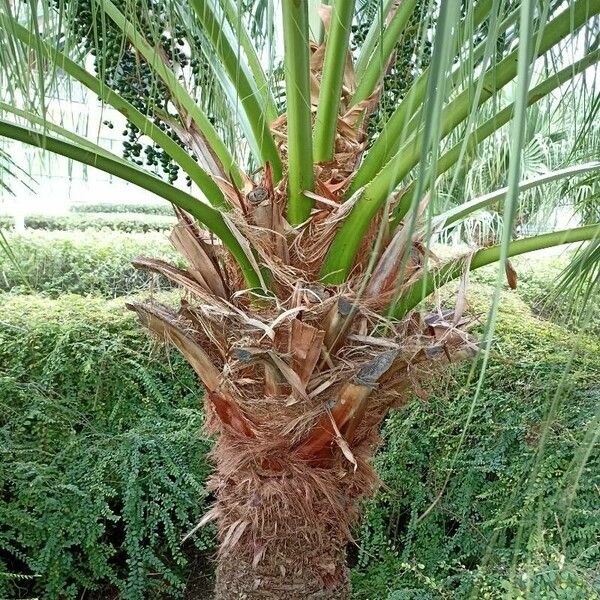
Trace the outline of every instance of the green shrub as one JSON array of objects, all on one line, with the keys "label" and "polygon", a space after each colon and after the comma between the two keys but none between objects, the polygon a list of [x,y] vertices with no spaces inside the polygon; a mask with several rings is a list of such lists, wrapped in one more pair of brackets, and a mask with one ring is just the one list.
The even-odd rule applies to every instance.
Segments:
[{"label": "green shrub", "polygon": [[[532,309],[535,314],[556,323],[578,328],[583,325],[586,331],[596,334],[600,333],[600,323],[598,310],[586,312],[584,320],[577,309],[582,307],[574,305],[571,298],[556,293],[557,282],[561,279],[563,271],[574,255],[574,251],[569,250],[556,254],[542,254],[535,256],[519,256],[510,260],[517,274],[517,293]],[[472,282],[494,285],[496,281],[498,265],[491,265],[472,273]]]},{"label": "green shrub", "polygon": [[[80,598],[85,590],[97,590],[98,596],[128,599],[180,597],[188,569],[180,539],[204,513],[207,441],[200,435],[199,387],[193,374],[177,353],[155,348],[119,300],[110,301],[66,295],[59,300],[0,294],[0,431],[3,460],[0,466],[0,575],[0,598],[17,596],[15,583],[25,594],[51,599]],[[597,341],[536,318],[513,291],[503,294],[494,345],[482,391],[473,405],[475,381],[469,381],[469,366],[459,366],[430,384],[430,399],[414,401],[387,419],[383,431],[386,443],[375,462],[385,486],[365,508],[366,518],[357,535],[360,545],[353,573],[355,600],[462,599],[598,599],[599,512],[595,482],[600,461],[593,443],[598,430],[600,347]],[[468,298],[473,312],[485,314],[491,289],[474,285]],[[213,542],[206,532],[192,542],[204,550]],[[471,407],[474,413],[461,446],[460,438]],[[416,521],[444,490],[426,519]]]},{"label": "green shrub", "polygon": [[[85,213],[79,214],[75,213],[66,215],[26,215],[25,220],[25,227],[29,229],[42,229],[52,231],[91,230],[113,230],[127,232],[135,232],[164,231],[172,229],[176,218],[159,215],[145,215],[124,213],[116,215],[108,213]],[[0,215],[0,229],[14,229],[14,220],[13,216]]]},{"label": "green shrub", "polygon": [[109,298],[130,294],[147,289],[170,289],[170,283],[165,279],[134,268],[131,263],[134,258],[141,255],[164,259],[177,264],[181,261],[164,233],[129,234],[120,232],[57,232],[29,231],[22,235],[6,234],[12,257],[0,250],[0,290],[16,292],[42,292],[52,297],[68,292],[84,295],[99,295]]},{"label": "green shrub", "polygon": [[71,206],[71,211],[77,213],[137,213],[151,215],[158,215],[173,216],[173,208],[169,203],[164,202],[159,204],[136,204],[114,203],[77,204]]},{"label": "green shrub", "polygon": [[[201,550],[213,542],[205,531],[182,546],[181,539],[206,512],[204,482],[208,473],[206,454],[209,444],[201,435],[200,391],[196,378],[178,354],[156,348],[119,301],[108,302],[75,296],[52,300],[39,297],[0,295],[0,430],[2,454],[0,469],[0,572],[11,575],[0,579],[0,598],[15,598],[20,593],[50,600],[83,598],[85,590],[98,590],[98,597],[117,597],[127,600],[181,596],[185,580],[186,554],[194,545]],[[21,579],[19,575],[36,575],[33,579]]]},{"label": "green shrub", "polygon": [[[492,353],[481,392],[475,397],[478,369],[470,381],[468,365],[454,367],[448,377],[439,378],[430,384],[431,397],[426,401],[416,400],[387,419],[383,432],[386,444],[375,462],[384,484],[376,499],[366,505],[366,521],[359,533],[361,545],[354,577],[356,600],[471,598],[481,599],[599,598],[600,580],[598,571],[600,522],[597,481],[600,459],[593,443],[600,423],[599,400],[600,345],[597,339],[573,335],[569,329],[537,319],[513,291],[503,294]],[[485,316],[490,289],[473,285],[470,295],[471,309]],[[460,438],[471,409],[473,416],[461,445]],[[418,519],[437,500],[427,517]]]}]

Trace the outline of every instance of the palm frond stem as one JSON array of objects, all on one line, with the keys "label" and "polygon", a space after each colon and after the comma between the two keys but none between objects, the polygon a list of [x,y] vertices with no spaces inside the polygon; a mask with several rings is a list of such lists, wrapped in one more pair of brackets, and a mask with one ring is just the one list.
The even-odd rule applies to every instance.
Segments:
[{"label": "palm frond stem", "polygon": [[250,74],[241,63],[237,54],[224,31],[212,8],[209,0],[191,0],[192,7],[201,25],[204,33],[219,59],[220,65],[224,68],[237,92],[238,97],[246,114],[259,151],[262,164],[270,163],[275,182],[280,181],[282,174],[282,166],[281,159],[270,130],[270,121],[262,107],[257,87]]},{"label": "palm frond stem", "polygon": [[[413,126],[408,124],[410,120],[415,126],[419,125],[412,120],[418,116],[418,111],[425,99],[430,71],[429,66],[421,73],[400,102],[382,129],[356,173],[348,192],[350,195],[373,179],[381,168],[399,149],[406,137],[406,132],[413,131]],[[492,6],[493,0],[482,0],[474,10],[472,27],[477,27],[486,19]],[[474,51],[470,61],[477,62],[483,55],[486,42],[481,42]],[[458,67],[453,70],[450,80],[452,85],[456,84],[461,75],[460,62]],[[507,18],[498,27],[499,32],[508,27],[512,21]],[[465,24],[463,21],[459,33],[459,40],[464,34]],[[513,12],[513,20],[518,14],[518,9]]]},{"label": "palm frond stem", "polygon": [[[416,281],[403,293],[399,299],[388,311],[388,316],[396,319],[400,319],[441,286],[462,276],[466,267],[463,259],[446,264],[437,271],[430,271]],[[600,238],[600,224],[596,224],[548,233],[512,241],[508,245],[506,252],[507,257],[513,256],[566,244],[589,241]],[[502,252],[502,244],[478,250],[472,257],[467,267],[471,270],[477,269],[500,260]]]},{"label": "palm frond stem", "polygon": [[400,5],[387,27],[383,31],[383,35],[379,45],[374,50],[364,70],[358,79],[358,83],[357,88],[351,100],[350,106],[355,105],[369,97],[374,91],[377,85],[381,80],[384,74],[385,68],[401,35],[414,11],[417,4],[417,0],[404,0]]},{"label": "palm frond stem", "polygon": [[308,218],[314,202],[303,193],[307,191],[313,191],[314,186],[310,79],[308,2],[298,0],[290,0],[282,3],[283,27],[285,55],[285,72],[287,107],[288,202],[287,207],[288,221],[293,225],[298,225]]},{"label": "palm frond stem", "polygon": [[333,159],[334,146],[342,86],[348,49],[349,36],[354,12],[354,0],[335,0],[332,7],[331,24],[326,43],[325,56],[320,87],[319,100],[315,121],[313,150],[314,154],[314,162],[324,162]]}]

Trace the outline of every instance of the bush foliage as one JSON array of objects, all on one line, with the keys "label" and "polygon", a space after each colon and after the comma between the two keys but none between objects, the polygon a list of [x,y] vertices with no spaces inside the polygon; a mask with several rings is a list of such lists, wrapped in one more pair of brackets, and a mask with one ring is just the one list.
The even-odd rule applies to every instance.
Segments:
[{"label": "bush foliage", "polygon": [[[0,597],[36,596],[55,600],[80,597],[85,591],[126,600],[181,597],[189,573],[188,552],[191,543],[200,549],[212,548],[212,538],[205,532],[181,546],[180,539],[206,511],[204,482],[209,471],[206,456],[210,444],[202,437],[199,389],[194,375],[177,353],[156,347],[124,309],[122,299],[110,301],[66,295],[59,299],[0,294],[0,432],[4,452],[0,472],[0,571],[12,575],[0,580]],[[366,519],[356,534],[360,544],[353,572],[355,600],[571,598],[598,598],[598,541],[600,517],[594,480],[600,458],[593,444],[599,427],[597,374],[600,368],[599,342],[537,318],[513,291],[504,294],[484,386],[475,397],[478,369],[469,380],[470,367],[460,365],[430,384],[428,401],[416,400],[387,419],[383,432],[386,442],[376,461],[384,485],[375,499],[365,505]],[[491,288],[475,284],[470,293],[471,311],[485,315]],[[429,515],[419,519],[435,501]]]},{"label": "bush foliage", "polygon": [[173,216],[173,209],[169,203],[164,202],[159,204],[139,204],[117,203],[76,204],[71,207],[71,211],[77,213],[131,213],[153,215]]},{"label": "bush foliage", "polygon": [[[176,218],[161,215],[128,213],[111,214],[107,213],[74,213],[65,215],[26,215],[25,220],[25,227],[29,229],[42,229],[50,231],[89,230],[111,230],[135,233],[154,231],[164,231],[172,229]],[[14,220],[13,216],[0,215],[0,229],[14,229]]]},{"label": "bush foliage", "polygon": [[212,542],[205,532],[181,546],[181,539],[206,511],[204,483],[208,473],[206,455],[209,445],[201,434],[200,392],[195,376],[180,357],[156,348],[119,301],[111,302],[65,295],[61,300],[0,294],[0,432],[3,454],[0,466],[0,573],[35,575],[35,579],[0,578],[0,598],[15,598],[19,587],[28,599],[34,595],[48,599],[80,598],[83,591],[99,589],[98,598],[117,597],[132,600],[180,596],[185,583],[186,553],[194,544],[202,549]]},{"label": "bush foliage", "polygon": [[[362,543],[354,576],[357,600],[469,598],[507,599],[528,598],[600,598],[599,558],[600,511],[594,477],[600,467],[600,459],[593,443],[600,424],[598,374],[600,370],[600,343],[588,337],[572,335],[569,330],[532,316],[528,307],[513,293],[504,293],[492,353],[480,393],[475,394],[480,370],[464,366],[454,368],[449,376],[432,383],[428,401],[414,400],[403,412],[391,414],[384,427],[385,446],[376,461],[384,485],[376,499],[366,506],[366,520],[359,534]],[[485,317],[490,289],[475,285],[471,292],[471,308]]]},{"label": "bush foliage", "polygon": [[131,263],[132,259],[138,256],[161,258],[173,263],[180,262],[179,256],[172,247],[164,233],[128,234],[120,232],[54,232],[30,231],[23,235],[7,234],[11,255],[0,251],[0,290],[17,292],[42,292],[52,297],[65,293],[74,293],[82,295],[99,295],[109,298],[126,295],[149,289],[170,289],[169,282],[165,279],[134,268]]}]

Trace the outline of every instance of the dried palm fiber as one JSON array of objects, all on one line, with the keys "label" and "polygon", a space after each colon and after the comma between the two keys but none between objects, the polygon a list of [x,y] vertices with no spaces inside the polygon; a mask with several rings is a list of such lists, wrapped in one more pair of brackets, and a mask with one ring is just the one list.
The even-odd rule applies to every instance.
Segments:
[{"label": "dried palm fiber", "polygon": [[[205,386],[206,430],[217,438],[212,454],[216,469],[208,485],[217,500],[205,520],[216,519],[220,542],[217,600],[247,597],[266,598],[347,598],[349,584],[343,556],[360,499],[371,494],[378,483],[370,462],[379,441],[379,426],[388,409],[402,406],[413,388],[421,394],[419,382],[437,366],[469,355],[475,346],[464,331],[467,321],[459,314],[439,313],[392,323],[381,315],[395,293],[409,285],[423,271],[424,253],[418,228],[383,236],[370,286],[362,285],[368,261],[358,259],[351,277],[343,286],[325,286],[318,280],[322,261],[340,224],[348,214],[356,198],[343,199],[356,164],[366,144],[361,124],[369,102],[346,110],[354,82],[351,67],[347,67],[333,160],[315,167],[315,206],[308,221],[295,229],[284,219],[287,197],[285,177],[274,187],[269,165],[253,181],[246,177],[243,190],[222,178],[217,180],[232,209],[224,215],[232,232],[246,245],[248,259],[271,274],[268,297],[258,299],[246,291],[241,271],[223,246],[207,237],[188,215],[178,210],[178,222],[171,239],[188,264],[183,270],[158,260],[138,258],[135,266],[162,274],[187,292],[178,310],[150,302],[129,304],[149,329],[183,353]],[[286,164],[286,119],[284,115],[271,125]],[[318,92],[323,49],[314,47],[311,65],[314,90]],[[369,255],[384,217],[378,217],[363,241],[363,257]]]},{"label": "dried palm fiber", "polygon": [[[342,291],[323,287],[316,280],[292,283],[280,274],[277,287],[286,293],[267,306],[251,304],[244,295],[221,297],[222,289],[235,289],[227,277],[208,283],[214,265],[205,254],[188,252],[188,256],[203,256],[203,262],[186,271],[149,259],[139,259],[135,265],[164,274],[190,292],[177,311],[154,304],[130,304],[148,328],[175,345],[193,365],[206,388],[207,431],[217,435],[212,457],[217,467],[209,486],[217,498],[211,514],[217,519],[222,555],[232,554],[241,578],[245,564],[260,588],[277,589],[271,573],[273,564],[284,570],[286,582],[302,577],[298,584],[305,594],[307,573],[314,579],[315,594],[328,584],[333,598],[336,586],[345,586],[347,574],[339,572],[339,554],[350,539],[350,527],[356,516],[357,500],[372,493],[377,480],[369,462],[377,445],[379,424],[388,408],[401,406],[413,381],[425,377],[436,361],[456,359],[469,350],[469,340],[447,315],[390,324],[386,338],[377,337],[382,317],[354,297],[351,282]],[[215,245],[210,251],[222,254],[223,248]],[[232,584],[231,573],[220,577]],[[226,559],[221,568],[230,568]]]}]

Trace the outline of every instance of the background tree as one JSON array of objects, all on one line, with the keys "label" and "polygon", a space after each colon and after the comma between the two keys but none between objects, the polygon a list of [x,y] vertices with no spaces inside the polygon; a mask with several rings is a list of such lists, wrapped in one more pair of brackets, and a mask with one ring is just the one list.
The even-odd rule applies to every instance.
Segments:
[{"label": "background tree", "polygon": [[[216,470],[210,484],[217,501],[199,525],[216,519],[220,541],[216,598],[348,598],[349,586],[344,551],[360,500],[372,492],[376,480],[369,460],[377,446],[379,425],[389,408],[400,407],[432,369],[474,354],[477,346],[467,333],[462,293],[452,310],[417,311],[419,304],[443,284],[498,260],[515,286],[509,256],[566,243],[591,241],[572,266],[570,285],[592,281],[600,227],[598,222],[514,240],[520,190],[598,169],[598,163],[576,164],[520,183],[529,107],[579,76],[600,59],[596,41],[600,1],[576,0],[567,7],[555,2],[451,1],[420,7],[415,0],[378,3],[364,41],[349,53],[351,26],[361,27],[353,1],[338,0],[320,10],[325,32],[323,45],[310,42],[308,2],[282,2],[283,66],[264,71],[265,60],[252,44],[243,5],[227,0],[155,3],[95,0],[89,3],[2,4],[0,23],[6,33],[0,42],[1,77],[15,94],[3,106],[0,134],[94,166],[157,194],[173,204],[179,220],[171,239],[188,264],[186,270],[152,259],[136,258],[137,267],[165,275],[186,291],[178,310],[151,301],[129,305],[152,332],[175,345],[195,369],[206,391],[207,428],[217,439],[213,454]],[[124,115],[129,121],[124,159],[47,119],[47,92],[67,74]],[[511,127],[505,188],[446,208],[438,193],[439,176],[465,173],[476,146],[504,126]],[[492,204],[502,203],[502,242],[444,263],[430,249],[440,232]],[[403,40],[412,48],[418,68],[406,74],[397,49]],[[538,56],[553,66],[538,83],[531,83]],[[173,184],[181,169],[195,186],[190,193]],[[140,155],[146,147],[147,167],[161,166],[167,181],[145,169]],[[498,93],[514,80],[514,100],[506,101]],[[389,81],[400,72],[406,82],[390,89]],[[277,73],[284,73],[285,93],[282,104]],[[499,296],[495,297],[489,317],[492,330]]]}]

